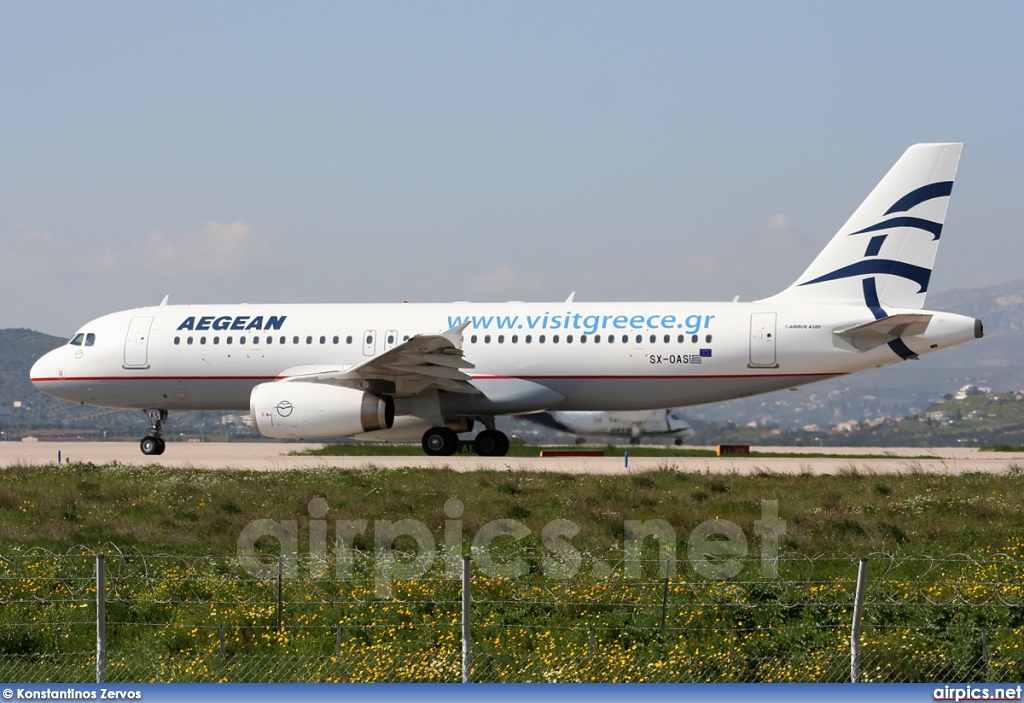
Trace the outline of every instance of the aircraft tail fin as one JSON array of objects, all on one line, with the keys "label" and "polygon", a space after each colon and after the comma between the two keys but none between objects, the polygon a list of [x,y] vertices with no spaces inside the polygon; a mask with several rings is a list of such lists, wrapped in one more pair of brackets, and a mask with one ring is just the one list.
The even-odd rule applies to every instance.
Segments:
[{"label": "aircraft tail fin", "polygon": [[762,302],[845,304],[864,304],[879,318],[884,317],[883,307],[919,309],[923,307],[963,143],[937,143],[911,145],[802,275],[789,288]]}]

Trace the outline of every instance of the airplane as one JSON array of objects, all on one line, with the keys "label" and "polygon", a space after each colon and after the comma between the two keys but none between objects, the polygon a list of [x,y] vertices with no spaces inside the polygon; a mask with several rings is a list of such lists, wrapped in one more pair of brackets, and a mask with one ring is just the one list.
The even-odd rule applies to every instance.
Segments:
[{"label": "airplane", "polygon": [[139,444],[143,455],[163,454],[162,426],[170,412],[192,410],[249,411],[260,435],[281,439],[419,439],[427,455],[451,455],[461,447],[458,435],[482,425],[471,446],[479,456],[504,456],[509,448],[508,436],[494,427],[494,416],[549,411],[633,411],[696,405],[781,390],[912,359],[984,336],[980,319],[923,308],[962,143],[911,145],[797,280],[775,295],[751,302],[618,302],[506,303],[169,305],[166,297],[160,305],[113,313],[88,322],[66,344],[42,356],[31,368],[31,383],[47,394],[81,404],[144,410],[152,427]]},{"label": "airplane", "polygon": [[695,433],[679,409],[648,410],[608,412],[604,411],[555,411],[518,416],[520,419],[576,436],[578,444],[590,439],[601,439],[609,437],[628,438],[631,444],[639,444],[643,437],[665,440],[673,440],[676,445],[682,445],[685,438],[692,437]]}]

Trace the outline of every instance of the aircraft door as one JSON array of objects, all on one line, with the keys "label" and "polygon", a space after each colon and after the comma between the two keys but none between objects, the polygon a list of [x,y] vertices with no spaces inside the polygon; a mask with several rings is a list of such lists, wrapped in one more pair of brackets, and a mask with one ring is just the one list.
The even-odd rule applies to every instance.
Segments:
[{"label": "aircraft door", "polygon": [[750,329],[750,367],[777,367],[776,354],[776,312],[758,312],[751,314]]},{"label": "aircraft door", "polygon": [[148,350],[149,336],[154,317],[148,316],[144,317],[133,317],[130,322],[125,342],[124,353],[124,368],[148,368]]},{"label": "aircraft door", "polygon": [[365,356],[374,356],[376,353],[376,332],[373,330],[368,330],[364,332],[363,343],[363,352]]}]

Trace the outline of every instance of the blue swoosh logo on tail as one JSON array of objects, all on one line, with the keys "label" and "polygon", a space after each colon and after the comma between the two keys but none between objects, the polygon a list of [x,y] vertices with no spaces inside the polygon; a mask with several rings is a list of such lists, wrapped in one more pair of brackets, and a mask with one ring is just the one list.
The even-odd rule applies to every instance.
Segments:
[{"label": "blue swoosh logo on tail", "polygon": [[846,266],[807,282],[800,284],[802,286],[870,274],[882,274],[891,275],[911,280],[919,285],[919,293],[926,292],[931,273],[930,269],[898,261],[887,259],[870,259]]}]

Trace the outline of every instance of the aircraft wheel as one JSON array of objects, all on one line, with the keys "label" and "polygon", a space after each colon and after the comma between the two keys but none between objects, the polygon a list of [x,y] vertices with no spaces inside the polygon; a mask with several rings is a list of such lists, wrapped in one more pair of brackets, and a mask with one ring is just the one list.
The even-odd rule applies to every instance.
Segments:
[{"label": "aircraft wheel", "polygon": [[473,441],[473,446],[474,452],[480,456],[499,456],[498,451],[500,447],[500,441],[498,437],[499,432],[492,430],[482,430]]},{"label": "aircraft wheel", "polygon": [[510,447],[510,441],[508,437],[504,432],[496,431],[499,436],[500,445],[499,450],[497,456],[505,456],[508,454]]},{"label": "aircraft wheel", "polygon": [[157,455],[161,453],[163,449],[162,442],[158,437],[148,436],[141,440],[140,445],[141,452],[145,455]]},{"label": "aircraft wheel", "polygon": [[157,438],[157,445],[158,443],[157,451],[154,453],[157,455],[161,455],[164,453],[166,446],[166,442],[161,438]]},{"label": "aircraft wheel", "polygon": [[484,430],[478,434],[473,443],[474,451],[481,456],[505,456],[508,452],[510,444],[507,436],[502,432],[495,430]]},{"label": "aircraft wheel", "polygon": [[431,456],[449,456],[454,455],[459,446],[459,442],[457,434],[451,429],[443,427],[436,427],[428,430],[424,433],[422,440],[422,447],[425,453]]}]

